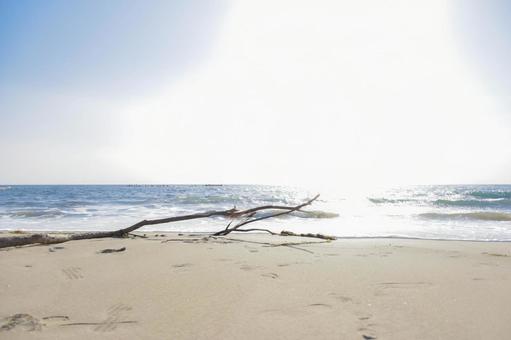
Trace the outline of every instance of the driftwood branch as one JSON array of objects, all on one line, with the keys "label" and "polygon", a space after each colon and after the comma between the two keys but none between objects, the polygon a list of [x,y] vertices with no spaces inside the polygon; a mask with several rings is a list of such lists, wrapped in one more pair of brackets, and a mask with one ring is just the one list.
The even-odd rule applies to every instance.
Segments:
[{"label": "driftwood branch", "polygon": [[166,218],[162,219],[146,220],[141,221],[129,227],[113,231],[101,232],[94,232],[82,233],[59,236],[53,236],[46,234],[36,234],[24,236],[6,237],[0,237],[0,248],[26,245],[31,244],[53,244],[76,240],[121,237],[125,237],[130,233],[144,226],[196,219],[217,216],[224,216],[229,217],[238,211],[234,209],[228,209],[230,210],[218,211],[213,211],[188,215]]},{"label": "driftwood branch", "polygon": [[236,229],[236,232],[246,232],[259,231],[266,232],[272,235],[279,235],[279,234],[267,229],[257,228],[252,228],[250,229]]},{"label": "driftwood branch", "polygon": [[[213,234],[215,236],[223,236],[235,231],[243,232],[256,231],[263,231],[272,234],[277,234],[267,229],[260,229],[256,228],[248,229],[240,229],[242,226],[267,219],[276,217],[298,211],[304,207],[309,205],[319,197],[319,194],[313,198],[297,206],[289,206],[269,205],[261,206],[244,210],[231,209],[220,211],[213,211],[153,220],[143,220],[129,227],[113,231],[99,232],[93,232],[56,236],[45,234],[33,234],[25,236],[4,237],[0,237],[0,248],[28,245],[31,244],[53,244],[76,240],[121,237],[126,237],[132,232],[145,226],[175,222],[217,216],[221,216],[232,219],[225,229]],[[258,211],[264,210],[283,210],[283,211],[260,217],[254,217]],[[242,221],[232,225],[235,219],[242,219]],[[287,236],[282,233],[281,235]]]},{"label": "driftwood branch", "polygon": [[289,231],[281,231],[280,235],[283,236],[293,236],[304,237],[317,238],[327,240],[335,240],[336,238],[337,237],[322,234],[316,233],[318,234],[308,233],[296,233]]},{"label": "driftwood branch", "polygon": [[[251,219],[246,220],[239,223],[231,227],[228,226],[227,228],[214,234],[214,236],[224,236],[234,231],[237,231],[241,227],[247,224],[255,222],[288,214],[292,212],[297,211],[304,207],[309,205],[319,197],[319,194],[313,198],[299,205],[293,207],[279,206],[278,205],[278,209],[286,210],[285,211],[277,213]],[[252,209],[246,210],[244,211],[252,214],[259,210],[267,209],[271,209],[273,210],[277,208],[270,206],[265,207],[260,207]]]}]

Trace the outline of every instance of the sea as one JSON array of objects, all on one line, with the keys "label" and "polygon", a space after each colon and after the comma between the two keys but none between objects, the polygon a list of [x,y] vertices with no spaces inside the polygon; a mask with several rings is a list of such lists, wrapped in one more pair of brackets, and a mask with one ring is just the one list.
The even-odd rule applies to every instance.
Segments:
[{"label": "sea", "polygon": [[[376,190],[332,188],[329,192],[321,192],[318,200],[302,211],[252,224],[253,227],[266,228],[276,231],[287,230],[295,232],[320,233],[348,238],[384,237],[484,241],[511,241],[511,185],[439,185],[435,186],[413,186],[386,188]],[[264,205],[296,205],[314,196],[316,192],[302,188],[258,185],[0,185],[0,230],[51,231],[92,231],[121,229],[144,219],[154,219],[236,207],[240,209]],[[163,231],[188,232],[213,232],[224,228],[229,222],[227,218],[218,217],[144,227],[141,232]]]}]

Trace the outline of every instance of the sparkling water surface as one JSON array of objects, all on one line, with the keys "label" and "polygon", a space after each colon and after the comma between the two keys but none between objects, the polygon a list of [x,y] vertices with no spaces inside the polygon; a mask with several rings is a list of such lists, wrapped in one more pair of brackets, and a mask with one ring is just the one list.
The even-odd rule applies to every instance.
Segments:
[{"label": "sparkling water surface", "polygon": [[[279,231],[283,229],[299,232],[317,232],[344,237],[404,237],[442,239],[511,241],[511,185],[467,185],[463,186],[414,186],[375,190],[354,190],[343,192],[342,188],[323,193],[318,201],[308,208],[309,213],[297,212],[292,215],[265,221],[252,225]],[[296,205],[313,196],[315,192],[297,188],[273,186],[231,185],[70,185],[11,186],[0,186],[0,230],[65,231],[113,230],[131,225],[143,219],[160,218],[213,210],[250,207],[269,204],[282,205]],[[144,227],[143,231],[180,231],[209,232],[221,229],[229,222],[223,218],[205,219]]]}]

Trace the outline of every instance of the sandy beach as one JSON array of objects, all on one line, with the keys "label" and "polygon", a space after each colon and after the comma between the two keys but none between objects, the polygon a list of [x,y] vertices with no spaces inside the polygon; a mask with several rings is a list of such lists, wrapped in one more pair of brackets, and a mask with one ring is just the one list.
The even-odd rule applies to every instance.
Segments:
[{"label": "sandy beach", "polygon": [[[506,339],[511,333],[511,296],[509,292],[511,273],[511,247],[509,243],[411,240],[399,239],[345,239],[329,242],[315,239],[247,234],[212,239],[200,234],[165,234],[149,234],[147,239],[107,239],[76,241],[55,245],[3,249],[0,253],[0,339],[7,339],[291,339]],[[104,249],[120,249],[125,251],[101,253]]]}]

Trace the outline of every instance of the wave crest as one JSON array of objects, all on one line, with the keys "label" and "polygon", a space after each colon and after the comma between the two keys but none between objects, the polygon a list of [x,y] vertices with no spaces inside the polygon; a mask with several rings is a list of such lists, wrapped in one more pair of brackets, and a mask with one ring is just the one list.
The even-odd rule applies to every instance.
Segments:
[{"label": "wave crest", "polygon": [[439,206],[447,206],[447,207],[451,206],[458,207],[472,207],[479,208],[477,207],[500,208],[506,208],[511,207],[511,199],[497,199],[475,200],[477,199],[456,200],[441,199],[433,201],[433,204]]},{"label": "wave crest", "polygon": [[466,213],[423,213],[418,215],[419,217],[427,219],[436,220],[470,220],[493,221],[511,221],[511,213],[497,212],[468,212]]},{"label": "wave crest", "polygon": [[11,217],[24,218],[36,218],[53,217],[62,216],[66,215],[66,213],[59,210],[27,210],[23,211],[18,211],[12,212],[9,214]]},{"label": "wave crest", "polygon": [[398,199],[378,198],[368,198],[369,201],[376,204],[397,204],[411,202],[415,202],[418,200],[410,199]]},{"label": "wave crest", "polygon": [[294,213],[294,215],[300,217],[305,218],[326,219],[334,218],[339,217],[339,214],[331,212],[324,211],[318,210],[312,210],[310,211],[303,211]]},{"label": "wave crest", "polygon": [[469,193],[469,195],[476,198],[485,199],[511,199],[511,191],[473,191]]}]

